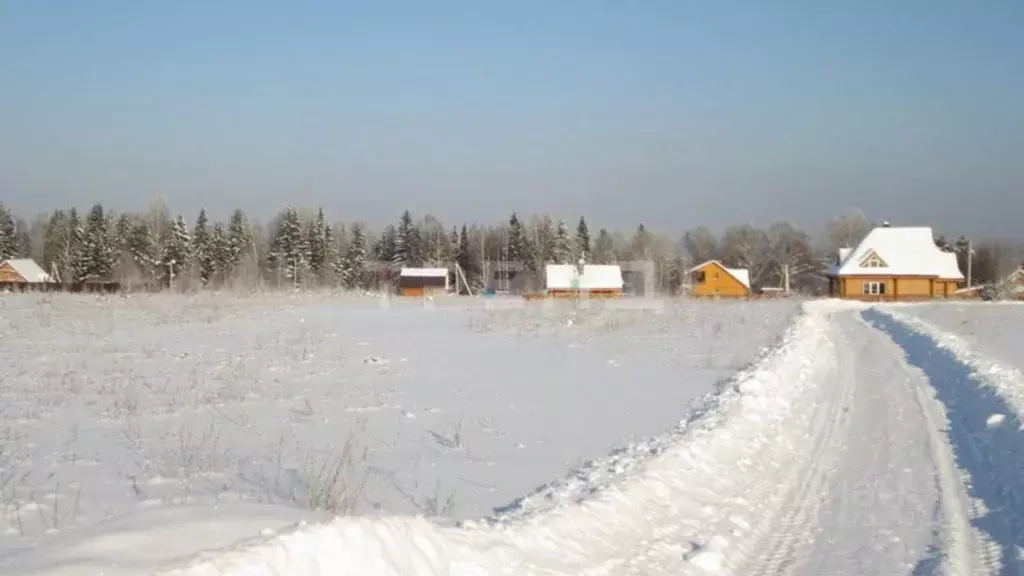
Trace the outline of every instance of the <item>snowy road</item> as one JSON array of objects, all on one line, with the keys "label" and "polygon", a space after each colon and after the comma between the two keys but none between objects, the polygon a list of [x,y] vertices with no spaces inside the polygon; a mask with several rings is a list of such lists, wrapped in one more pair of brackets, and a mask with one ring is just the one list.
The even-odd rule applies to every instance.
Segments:
[{"label": "snowy road", "polygon": [[[1020,418],[979,373],[927,335],[879,310],[849,303],[810,304],[776,349],[726,383],[676,429],[623,450],[528,495],[495,518],[457,527],[409,517],[346,518],[261,537],[230,550],[209,552],[160,575],[286,574],[559,575],[868,575],[1020,575],[1024,537],[1024,439]],[[90,544],[65,545],[66,554],[87,554]]]}]

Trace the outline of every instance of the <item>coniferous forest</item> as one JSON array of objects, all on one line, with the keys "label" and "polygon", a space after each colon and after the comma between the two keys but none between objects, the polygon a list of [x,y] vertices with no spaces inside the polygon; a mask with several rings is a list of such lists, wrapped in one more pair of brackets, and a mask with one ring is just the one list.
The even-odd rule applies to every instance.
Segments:
[{"label": "coniferous forest", "polygon": [[[510,214],[506,221],[490,224],[446,223],[430,215],[416,216],[404,210],[395,223],[374,231],[359,221],[334,220],[321,209],[286,208],[266,224],[249,218],[242,209],[235,210],[225,222],[212,220],[204,209],[193,217],[172,213],[166,204],[158,200],[144,213],[118,213],[97,204],[84,213],[74,207],[57,209],[28,222],[0,203],[0,260],[31,257],[60,282],[114,281],[129,289],[258,289],[336,287],[357,290],[373,290],[403,267],[460,265],[474,290],[483,287],[494,262],[509,262],[524,270],[537,271],[546,263],[574,263],[583,255],[592,264],[650,260],[656,268],[655,286],[661,293],[673,293],[683,284],[686,270],[698,263],[717,258],[729,266],[749,269],[753,288],[781,286],[787,270],[793,290],[818,294],[828,286],[822,274],[839,247],[855,245],[875,224],[858,213],[843,214],[826,224],[824,233],[816,238],[784,221],[762,228],[747,224],[731,226],[718,235],[705,227],[680,232],[651,230],[641,224],[630,230],[593,229],[584,215],[569,220],[546,215]],[[953,240],[938,235],[936,245],[957,253],[966,274],[968,246],[974,247],[971,275],[975,285],[996,282],[1022,264],[1020,247],[993,240],[968,242],[964,236]]]}]

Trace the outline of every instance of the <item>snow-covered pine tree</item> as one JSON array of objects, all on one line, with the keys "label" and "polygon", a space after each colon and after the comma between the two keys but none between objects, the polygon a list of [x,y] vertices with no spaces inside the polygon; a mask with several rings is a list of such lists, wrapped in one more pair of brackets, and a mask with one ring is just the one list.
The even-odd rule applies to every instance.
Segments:
[{"label": "snow-covered pine tree", "polygon": [[81,261],[77,280],[108,280],[113,266],[113,253],[107,228],[108,223],[101,204],[95,204],[87,217],[84,233],[82,238]]},{"label": "snow-covered pine tree", "polygon": [[187,225],[183,217],[179,214],[172,223],[171,230],[163,247],[160,264],[161,268],[161,277],[168,286],[173,286],[174,280],[186,272],[191,262],[189,251],[192,242]]},{"label": "snow-covered pine tree", "polygon": [[67,229],[66,215],[63,210],[57,209],[51,215],[46,225],[43,236],[43,242],[42,259],[40,263],[44,270],[52,275],[53,270],[60,270],[63,266],[63,261],[61,257],[63,250],[63,242]]},{"label": "snow-covered pine tree", "polygon": [[80,281],[81,272],[84,268],[83,255],[83,240],[84,232],[77,208],[73,207],[69,210],[66,222],[66,228],[64,232],[63,252],[61,256],[61,267],[58,271],[63,281],[69,283]]},{"label": "snow-covered pine tree", "polygon": [[644,224],[640,224],[637,229],[635,234],[631,242],[631,257],[637,260],[648,260],[652,258],[652,251],[653,239],[651,234],[646,228]]},{"label": "snow-covered pine tree", "polygon": [[574,263],[580,257],[574,254],[574,250],[567,226],[563,220],[559,220],[557,226],[555,234],[552,255],[554,262],[561,264]]},{"label": "snow-covered pine tree", "polygon": [[138,268],[142,271],[145,278],[162,277],[159,270],[160,262],[160,256],[158,248],[153,242],[153,235],[150,230],[148,221],[141,219],[133,225],[127,241],[127,251]]},{"label": "snow-covered pine tree", "polygon": [[413,267],[419,265],[420,249],[420,236],[417,227],[413,222],[410,213],[407,209],[401,216],[394,238],[394,245],[391,262],[393,271],[397,272],[403,267]]},{"label": "snow-covered pine tree", "polygon": [[288,207],[281,219],[271,247],[270,262],[273,268],[280,278],[289,280],[294,286],[298,286],[308,267],[309,248],[300,218],[295,208]]},{"label": "snow-covered pine tree", "polygon": [[339,275],[344,286],[349,289],[365,288],[365,273],[367,249],[364,228],[359,222],[352,225],[351,235],[346,254],[342,259],[343,265]]},{"label": "snow-covered pine tree", "polygon": [[8,207],[0,202],[0,261],[15,258],[18,252],[18,240],[14,217]]},{"label": "snow-covered pine tree", "polygon": [[193,262],[198,268],[200,283],[207,287],[217,271],[216,260],[212,243],[212,238],[209,227],[209,223],[205,208],[201,208],[191,237],[190,254]]},{"label": "snow-covered pine tree", "polygon": [[323,281],[327,270],[328,256],[330,245],[330,231],[322,207],[320,207],[314,220],[310,223],[307,234],[307,238],[309,258],[309,267],[318,280]]},{"label": "snow-covered pine tree", "polygon": [[593,257],[589,259],[598,264],[608,264],[615,261],[615,244],[614,239],[608,230],[602,228],[599,231],[593,247]]},{"label": "snow-covered pine tree", "polygon": [[222,222],[217,222],[213,225],[210,240],[210,255],[213,265],[214,273],[211,277],[215,284],[221,284],[225,282],[227,278],[227,274],[230,270],[231,248],[227,232],[225,227]]},{"label": "snow-covered pine tree", "polygon": [[245,254],[249,253],[252,247],[252,239],[250,234],[247,220],[243,211],[237,208],[232,214],[229,222],[227,234],[228,240],[230,257],[225,271],[227,275],[231,274],[242,260]]},{"label": "snow-covered pine tree", "polygon": [[579,251],[588,259],[590,258],[591,246],[590,236],[588,226],[583,216],[581,216],[577,225],[575,241],[577,251]]},{"label": "snow-covered pine tree", "polygon": [[529,256],[527,248],[527,243],[523,226],[514,211],[509,220],[506,259],[511,262],[526,264]]}]

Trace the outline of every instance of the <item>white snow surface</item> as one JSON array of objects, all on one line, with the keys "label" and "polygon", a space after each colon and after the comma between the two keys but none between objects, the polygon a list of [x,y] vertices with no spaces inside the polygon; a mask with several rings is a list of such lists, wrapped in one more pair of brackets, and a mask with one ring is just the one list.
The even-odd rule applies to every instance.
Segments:
[{"label": "white snow surface", "polygon": [[308,295],[238,298],[221,295],[108,297],[14,294],[0,300],[0,555],[39,548],[69,531],[83,534],[113,519],[164,507],[256,502],[303,507],[319,495],[309,480],[342,460],[341,487],[362,492],[347,512],[480,518],[620,445],[670,429],[695,403],[778,339],[798,307],[793,303],[669,303],[661,307],[620,309],[609,302],[524,304],[520,301],[443,298],[432,301]]},{"label": "white snow surface", "polygon": [[[986,574],[1020,574],[1024,526],[1023,445],[1018,417],[993,393],[983,374],[890,308],[830,301],[805,303],[779,343],[679,412],[683,419],[669,431],[636,441],[535,490],[489,516],[459,522],[389,511],[330,519],[308,516],[293,507],[245,503],[155,508],[73,532],[55,534],[30,551],[0,559],[0,572],[59,575],[96,574],[145,574],[169,576],[394,574],[659,575]],[[581,329],[595,318],[574,310],[572,318],[533,317],[534,326],[549,347],[558,341],[581,344],[564,331]],[[515,317],[521,323],[511,331],[522,339],[525,307],[489,326],[489,334]],[[175,543],[160,551],[145,531],[151,528]],[[629,341],[621,324],[607,345]],[[660,358],[662,377],[672,377],[667,358]],[[657,323],[640,314],[645,333]],[[764,310],[745,303],[733,311]],[[727,305],[704,309],[722,314]]]}]

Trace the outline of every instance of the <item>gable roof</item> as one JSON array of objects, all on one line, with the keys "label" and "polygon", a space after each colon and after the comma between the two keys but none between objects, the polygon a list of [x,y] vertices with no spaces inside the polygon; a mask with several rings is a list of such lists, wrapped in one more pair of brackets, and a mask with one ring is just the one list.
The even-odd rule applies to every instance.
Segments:
[{"label": "gable roof", "polygon": [[0,265],[7,264],[28,283],[40,283],[53,282],[53,280],[33,259],[13,259],[0,262]]},{"label": "gable roof", "polygon": [[709,260],[698,265],[690,269],[688,273],[698,271],[706,266],[714,264],[719,267],[750,291],[751,288],[748,269],[734,268],[730,268],[726,266],[719,260]]},{"label": "gable roof", "polygon": [[[621,267],[617,265],[607,265],[585,264],[583,270],[583,274],[579,276],[579,288],[586,290],[621,290],[624,284]],[[571,264],[545,264],[545,285],[548,290],[563,290],[574,289],[573,281],[577,276],[578,266]]]},{"label": "gable roof", "polygon": [[[856,247],[844,255],[841,249],[839,265],[833,263],[829,268],[829,274],[836,276],[868,275],[936,277],[945,280],[962,280],[964,277],[959,268],[956,254],[943,251],[935,245],[931,227],[882,227],[874,228]],[[864,267],[865,259],[872,251],[888,265],[883,268]]]}]

